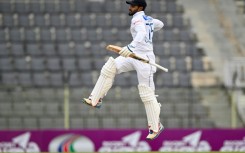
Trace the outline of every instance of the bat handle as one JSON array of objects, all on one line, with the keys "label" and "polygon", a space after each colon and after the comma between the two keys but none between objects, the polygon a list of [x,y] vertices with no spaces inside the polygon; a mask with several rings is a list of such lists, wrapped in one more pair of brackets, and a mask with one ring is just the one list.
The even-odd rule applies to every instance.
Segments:
[{"label": "bat handle", "polygon": [[166,72],[168,72],[168,69],[161,66],[155,63],[149,61],[149,64],[155,66],[160,69]]}]

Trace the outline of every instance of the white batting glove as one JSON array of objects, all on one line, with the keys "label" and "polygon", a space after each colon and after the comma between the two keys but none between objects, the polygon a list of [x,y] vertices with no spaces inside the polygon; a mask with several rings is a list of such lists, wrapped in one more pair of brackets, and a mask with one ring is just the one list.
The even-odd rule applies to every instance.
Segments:
[{"label": "white batting glove", "polygon": [[124,47],[123,47],[119,53],[120,55],[124,57],[128,57],[133,53],[130,48],[129,45]]}]

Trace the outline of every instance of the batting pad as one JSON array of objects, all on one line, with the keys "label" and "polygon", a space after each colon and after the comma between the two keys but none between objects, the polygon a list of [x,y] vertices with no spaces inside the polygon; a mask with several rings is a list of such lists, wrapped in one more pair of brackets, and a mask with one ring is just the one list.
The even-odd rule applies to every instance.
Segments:
[{"label": "batting pad", "polygon": [[94,89],[93,89],[90,97],[92,101],[92,106],[96,106],[100,99],[103,98],[108,91],[111,87],[113,83],[115,76],[116,72],[116,68],[114,58],[110,57],[103,67],[102,67],[100,75],[95,85]]},{"label": "batting pad", "polygon": [[159,125],[160,107],[160,103],[158,103],[155,95],[154,90],[147,86],[143,84],[139,84],[141,85],[138,85],[139,92],[141,99],[144,104],[146,112],[148,123],[149,128],[155,132],[158,132],[159,130]]}]

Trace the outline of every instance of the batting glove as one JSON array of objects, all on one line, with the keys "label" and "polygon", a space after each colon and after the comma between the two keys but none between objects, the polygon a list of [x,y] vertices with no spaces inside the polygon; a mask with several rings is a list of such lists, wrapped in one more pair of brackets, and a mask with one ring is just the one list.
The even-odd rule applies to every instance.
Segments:
[{"label": "batting glove", "polygon": [[123,47],[119,53],[121,56],[125,57],[129,57],[133,52],[132,53],[132,48],[134,48],[134,47],[130,45],[126,45],[128,46]]}]

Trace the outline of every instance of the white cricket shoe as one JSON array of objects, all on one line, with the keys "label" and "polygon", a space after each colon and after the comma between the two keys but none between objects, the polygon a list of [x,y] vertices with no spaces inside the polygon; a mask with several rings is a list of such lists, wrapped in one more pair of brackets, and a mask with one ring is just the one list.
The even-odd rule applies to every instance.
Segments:
[{"label": "white cricket shoe", "polygon": [[145,138],[148,140],[153,140],[157,138],[164,129],[164,127],[160,122],[159,125],[160,123],[159,127],[159,131],[157,132],[152,131],[154,130],[149,130],[149,133],[147,137]]},{"label": "white cricket shoe", "polygon": [[102,105],[102,100],[100,99],[96,106],[92,106],[92,100],[89,98],[84,98],[83,97],[82,102],[93,107],[100,109]]}]

